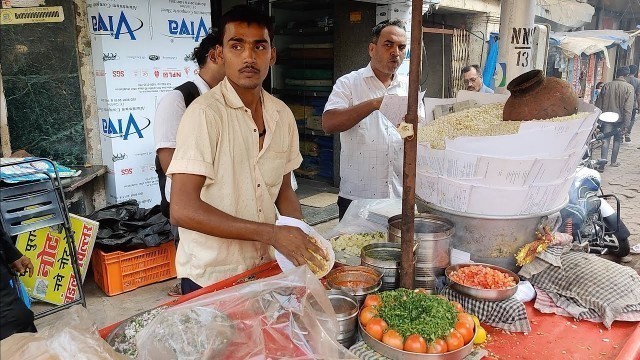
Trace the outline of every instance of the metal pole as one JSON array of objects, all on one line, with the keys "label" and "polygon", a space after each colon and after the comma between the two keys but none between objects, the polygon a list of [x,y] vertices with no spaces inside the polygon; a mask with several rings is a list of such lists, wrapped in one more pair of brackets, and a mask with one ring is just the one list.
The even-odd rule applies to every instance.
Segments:
[{"label": "metal pole", "polygon": [[401,257],[400,287],[411,289],[414,287],[414,255],[413,249],[414,237],[414,219],[415,195],[417,139],[418,107],[418,98],[422,48],[422,0],[412,0],[410,55],[408,98],[407,113],[405,121],[413,126],[415,135],[404,139],[403,187],[402,212],[401,243],[402,259]]}]

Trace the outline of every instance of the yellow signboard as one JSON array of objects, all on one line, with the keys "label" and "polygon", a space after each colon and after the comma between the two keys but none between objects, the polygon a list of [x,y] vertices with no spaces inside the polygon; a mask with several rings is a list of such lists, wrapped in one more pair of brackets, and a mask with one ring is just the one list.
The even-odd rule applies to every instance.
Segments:
[{"label": "yellow signboard", "polygon": [[43,23],[60,22],[64,21],[64,14],[62,6],[54,6],[50,7],[41,7],[19,8],[0,9],[0,25],[28,24],[31,23]]},{"label": "yellow signboard", "polygon": [[[16,247],[34,263],[34,277],[25,276],[20,278],[30,297],[58,305],[70,302],[76,298],[77,284],[72,268],[70,255],[63,230],[58,226],[53,226],[21,234],[17,238]],[[71,225],[74,235],[77,257],[83,280],[86,274],[97,234],[99,225],[97,222],[71,214]]]}]

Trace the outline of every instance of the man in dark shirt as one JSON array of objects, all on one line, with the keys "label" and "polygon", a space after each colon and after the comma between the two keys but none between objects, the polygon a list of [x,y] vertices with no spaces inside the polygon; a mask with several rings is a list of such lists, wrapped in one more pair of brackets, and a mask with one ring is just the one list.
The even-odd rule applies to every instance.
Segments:
[{"label": "man in dark shirt", "polygon": [[640,79],[638,79],[638,66],[633,64],[629,65],[630,75],[626,77],[626,81],[634,87],[634,100],[635,98],[634,106],[629,126],[626,130],[624,141],[626,143],[631,143],[630,134],[633,126],[635,122],[635,118],[638,112],[639,107],[640,103]]},{"label": "man in dark shirt", "polygon": [[33,265],[29,258],[21,254],[13,244],[10,237],[6,232],[0,222],[0,340],[4,339],[16,333],[29,332],[36,332],[36,328],[34,324],[34,315],[32,311],[26,307],[23,301],[19,298],[16,284],[10,285],[13,278],[11,271],[13,271],[21,275],[28,273],[32,277],[34,269]]}]

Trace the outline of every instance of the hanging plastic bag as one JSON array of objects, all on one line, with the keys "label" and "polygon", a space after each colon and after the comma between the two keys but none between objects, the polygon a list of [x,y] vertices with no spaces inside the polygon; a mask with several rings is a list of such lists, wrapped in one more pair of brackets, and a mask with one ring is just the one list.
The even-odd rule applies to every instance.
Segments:
[{"label": "hanging plastic bag", "polygon": [[344,216],[337,226],[327,234],[327,238],[332,238],[339,235],[365,233],[382,232],[386,233],[388,230],[388,218],[402,213],[402,199],[363,199],[352,201]]},{"label": "hanging plastic bag", "polygon": [[248,283],[205,295],[163,311],[137,335],[138,359],[161,360],[182,359],[358,359],[335,340],[339,329],[334,311],[322,285],[307,267],[303,266],[269,278]]}]

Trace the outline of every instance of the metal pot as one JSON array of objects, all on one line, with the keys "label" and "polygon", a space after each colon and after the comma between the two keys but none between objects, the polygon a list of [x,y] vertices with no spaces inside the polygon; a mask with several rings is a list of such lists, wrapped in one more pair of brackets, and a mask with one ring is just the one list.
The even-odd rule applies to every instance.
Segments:
[{"label": "metal pot", "polygon": [[401,257],[401,253],[400,244],[396,243],[375,243],[364,246],[361,250],[361,265],[371,267],[382,274],[382,283],[380,291],[393,290],[399,288],[399,273]]},{"label": "metal pot", "polygon": [[429,203],[427,205],[431,212],[449,218],[455,225],[456,230],[452,237],[452,247],[456,249],[470,253],[472,261],[500,266],[516,273],[519,271],[514,255],[521,247],[535,239],[535,233],[542,222],[548,215],[558,212],[564,205],[556,209],[536,214],[516,216],[493,216],[464,213],[448,209]]},{"label": "metal pot", "polygon": [[327,290],[327,295],[335,312],[338,323],[338,332],[336,340],[346,348],[351,347],[355,342],[357,333],[358,311],[359,307],[356,299],[353,295],[341,290],[331,289],[333,290]]},{"label": "metal pot", "polygon": [[[415,278],[414,285],[425,289],[430,292],[435,291],[435,285],[436,277],[444,275],[444,269],[450,264],[450,246],[451,238],[455,232],[454,223],[443,217],[431,214],[420,214],[415,216],[414,225],[414,239],[416,243],[415,258]],[[389,218],[389,241],[397,243],[401,242],[402,215],[397,215]]]}]

